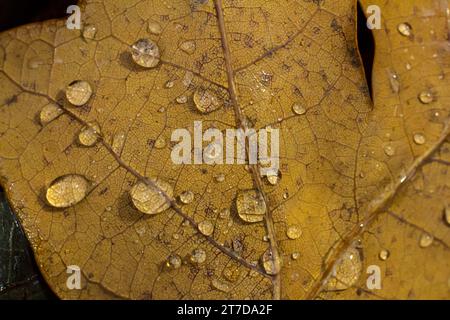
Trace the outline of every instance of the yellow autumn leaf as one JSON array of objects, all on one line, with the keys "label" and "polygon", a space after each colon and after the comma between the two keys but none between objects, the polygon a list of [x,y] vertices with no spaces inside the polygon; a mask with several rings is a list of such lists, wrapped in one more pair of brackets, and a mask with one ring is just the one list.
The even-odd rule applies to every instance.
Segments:
[{"label": "yellow autumn leaf", "polygon": [[[22,223],[44,277],[54,291],[63,299],[199,299],[430,298],[449,298],[448,208],[449,118],[449,4],[438,0],[406,1],[361,1],[363,8],[378,4],[382,15],[382,28],[374,31],[376,50],[371,101],[356,43],[356,1],[186,1],[85,1],[81,6],[83,30],[68,30],[63,19],[25,26],[0,34],[0,176],[9,200]],[[280,129],[280,168],[277,177],[261,177],[259,165],[182,165],[173,163],[171,153],[175,146],[170,136],[177,128],[195,132],[194,121],[202,121],[203,129],[216,128],[224,132],[230,128]],[[81,290],[70,290],[67,271],[69,266],[78,266],[82,275]],[[379,267],[382,288],[367,288],[378,281],[365,271],[376,272]]]}]

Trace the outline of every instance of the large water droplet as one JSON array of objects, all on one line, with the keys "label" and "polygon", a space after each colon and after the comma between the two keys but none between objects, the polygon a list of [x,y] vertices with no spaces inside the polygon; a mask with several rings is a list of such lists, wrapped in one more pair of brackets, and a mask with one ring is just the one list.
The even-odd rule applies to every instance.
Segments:
[{"label": "large water droplet", "polygon": [[71,174],[62,176],[53,181],[49,187],[46,192],[46,198],[49,204],[55,207],[60,208],[64,208],[72,206],[84,199],[88,192],[90,184],[86,178],[80,175],[75,174]]},{"label": "large water droplet", "polygon": [[209,113],[216,110],[220,108],[220,104],[219,100],[215,94],[211,91],[206,89],[199,89],[195,91],[193,98],[194,103],[197,109],[202,113]]},{"label": "large water droplet", "polygon": [[356,248],[351,247],[345,252],[334,268],[332,273],[327,283],[326,290],[335,291],[344,290],[356,284],[360,276],[362,269],[362,265],[361,258],[359,252]]},{"label": "large water droplet", "polygon": [[63,113],[63,110],[57,105],[53,103],[50,103],[43,107],[43,108],[40,113],[39,118],[40,116],[40,122],[43,126],[47,124],[55,119]]},{"label": "large water droplet", "polygon": [[152,180],[154,186],[148,184],[141,181],[137,182],[132,188],[130,192],[131,198],[134,205],[138,210],[146,214],[153,215],[162,212],[167,209],[171,206],[171,202],[165,197],[172,198],[173,194],[173,189],[171,185],[164,181],[160,180]]},{"label": "large water droplet", "polygon": [[92,89],[90,85],[87,81],[77,80],[69,84],[66,89],[66,97],[69,103],[70,103],[75,106],[81,106],[87,103],[89,100],[92,94]]},{"label": "large water droplet", "polygon": [[160,54],[158,46],[152,40],[148,39],[140,39],[132,45],[132,57],[135,62],[139,65],[146,68],[153,68],[157,66],[160,61]]},{"label": "large water droplet", "polygon": [[189,54],[193,54],[194,53],[196,49],[196,45],[195,41],[189,40],[187,41],[185,41],[180,44],[180,49],[185,52]]},{"label": "large water droplet", "polygon": [[190,259],[192,263],[199,264],[204,263],[206,260],[206,253],[203,249],[199,248],[196,248],[192,253]]},{"label": "large water droplet", "polygon": [[213,234],[214,230],[214,226],[211,221],[206,220],[204,221],[203,221],[198,224],[198,228],[201,233],[206,236],[210,236]]},{"label": "large water droplet", "polygon": [[428,247],[432,244],[434,240],[433,236],[430,235],[425,233],[426,234],[422,234],[422,235],[419,242],[420,247],[424,248]]},{"label": "large water droplet", "polygon": [[264,200],[262,196],[259,191],[253,190],[246,190],[240,192],[237,196],[236,201],[236,205],[238,213],[241,219],[247,222],[253,223],[263,221],[266,210],[266,205]]},{"label": "large water droplet", "polygon": [[302,232],[301,228],[297,225],[292,225],[287,228],[286,234],[288,238],[293,240],[297,239],[301,236]]},{"label": "large water droplet", "polygon": [[271,250],[269,249],[267,250],[266,250],[261,259],[262,264],[266,273],[270,275],[274,275],[278,274],[281,268],[281,262],[279,258],[278,257],[274,257]]},{"label": "large water droplet", "polygon": [[80,132],[78,136],[78,139],[80,143],[84,146],[93,146],[97,141],[99,137],[100,129],[99,125],[95,123],[93,123],[83,128]]},{"label": "large water droplet", "polygon": [[397,27],[398,32],[402,35],[408,37],[410,37],[412,34],[412,28],[410,24],[406,23],[400,23]]},{"label": "large water droplet", "polygon": [[194,193],[192,191],[188,190],[183,192],[182,192],[179,197],[180,201],[184,204],[188,204],[192,202],[194,199]]}]

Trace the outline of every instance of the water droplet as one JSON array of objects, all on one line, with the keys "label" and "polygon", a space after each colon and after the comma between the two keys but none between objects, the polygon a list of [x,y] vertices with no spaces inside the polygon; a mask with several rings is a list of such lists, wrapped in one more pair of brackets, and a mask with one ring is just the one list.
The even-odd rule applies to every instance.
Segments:
[{"label": "water droplet", "polygon": [[225,179],[225,175],[222,173],[219,174],[215,176],[215,181],[219,183],[224,181]]},{"label": "water droplet", "polygon": [[393,93],[398,93],[400,90],[400,85],[399,81],[398,76],[396,73],[391,71],[390,73],[389,71],[389,80],[391,89]]},{"label": "water droplet", "polygon": [[292,107],[293,112],[298,115],[304,115],[306,112],[306,108],[303,106],[297,103],[295,103]]},{"label": "water droplet", "polygon": [[345,252],[334,268],[330,277],[327,283],[326,290],[335,291],[344,290],[355,285],[359,278],[362,270],[362,265],[361,258],[359,252],[356,248],[352,247]]},{"label": "water droplet", "polygon": [[236,199],[236,205],[238,213],[241,219],[247,222],[253,223],[263,221],[266,210],[266,205],[264,200],[262,196],[259,191],[253,190],[246,190],[239,193]]},{"label": "water droplet", "polygon": [[44,64],[44,60],[43,60],[39,57],[33,57],[28,60],[28,68],[32,69],[36,69],[40,67],[40,66]]},{"label": "water droplet", "polygon": [[267,177],[267,181],[272,185],[276,185],[278,183],[279,179],[278,175],[268,175]]},{"label": "water droplet", "polygon": [[188,204],[192,202],[194,199],[194,193],[192,191],[188,190],[181,193],[179,197],[180,201],[184,204]]},{"label": "water droplet", "polygon": [[169,256],[166,263],[166,266],[170,268],[177,269],[182,266],[182,260],[180,256],[175,254],[173,254]]},{"label": "water droplet", "polygon": [[198,225],[198,229],[202,234],[206,236],[210,236],[213,234],[214,230],[214,226],[211,221],[206,220],[201,222]]},{"label": "water droplet", "polygon": [[166,147],[166,141],[163,136],[162,138],[161,136],[157,138],[154,144],[154,147],[157,149],[162,149]]},{"label": "water droplet", "polygon": [[430,235],[425,233],[426,234],[422,234],[422,235],[419,242],[420,247],[424,248],[428,247],[432,244],[434,240],[433,236]]},{"label": "water droplet", "polygon": [[86,25],[83,30],[83,37],[86,39],[94,39],[97,32],[97,30],[95,26],[93,25]]},{"label": "water droplet", "polygon": [[183,95],[178,97],[177,96],[176,101],[177,103],[182,104],[186,103],[188,99],[187,98],[187,97]]},{"label": "water droplet", "polygon": [[299,258],[300,254],[301,253],[295,252],[293,253],[292,253],[291,257],[293,260],[297,260]]},{"label": "water droplet", "polygon": [[412,28],[410,24],[406,23],[400,23],[397,28],[398,32],[402,35],[408,37],[410,37],[412,34]]},{"label": "water droplet", "polygon": [[213,280],[212,278],[211,284],[214,288],[220,291],[225,292],[229,292],[231,288],[230,287],[227,283],[224,282],[214,278]]},{"label": "water droplet", "polygon": [[230,209],[226,208],[224,209],[219,212],[219,216],[221,219],[225,219],[229,218],[230,214]]},{"label": "water droplet", "polygon": [[203,249],[199,248],[196,248],[192,253],[190,258],[191,262],[197,264],[201,264],[205,262],[206,260],[206,253]]},{"label": "water droplet", "polygon": [[391,145],[385,145],[384,149],[384,153],[388,156],[390,157],[395,155],[395,148]]},{"label": "water droplet", "polygon": [[164,86],[166,87],[164,88],[169,88],[167,89],[173,88],[174,84],[174,81],[170,81],[170,80],[166,82]]},{"label": "water droplet", "polygon": [[196,45],[195,41],[189,40],[187,41],[185,41],[180,44],[180,49],[185,52],[189,54],[193,54],[194,53],[196,49]]},{"label": "water droplet", "polygon": [[75,174],[71,174],[62,176],[54,180],[49,187],[46,192],[46,198],[49,204],[55,207],[60,208],[64,208],[72,206],[78,203],[84,199],[88,192],[90,185],[87,179],[80,175]]},{"label": "water droplet", "polygon": [[123,132],[119,132],[115,134],[112,141],[112,149],[115,154],[120,155],[123,149],[125,142],[125,135]]},{"label": "water droplet", "polygon": [[419,145],[421,145],[425,144],[426,140],[425,136],[424,135],[420,133],[416,133],[413,138],[415,143]]},{"label": "water droplet", "polygon": [[148,31],[153,34],[158,35],[162,33],[162,29],[161,25],[157,22],[153,21],[149,21],[148,24]]},{"label": "water droplet", "polygon": [[266,250],[261,259],[262,264],[266,273],[270,275],[274,275],[278,274],[281,268],[281,262],[279,258],[273,256],[272,252],[269,248],[268,250]]},{"label": "water droplet", "polygon": [[87,103],[89,100],[92,94],[92,89],[90,85],[87,81],[77,80],[69,84],[66,89],[66,97],[69,103],[70,102],[72,105],[77,106],[81,106]]},{"label": "water droplet", "polygon": [[[151,182],[155,185],[150,185],[142,181],[138,181],[132,188],[130,192],[131,198],[134,205],[137,209],[143,213],[151,215],[159,213],[169,208],[171,204],[166,197],[172,198],[173,194],[173,189],[170,184],[164,181],[160,180],[153,180],[152,178]],[[165,197],[163,193],[165,193]]]},{"label": "water droplet", "polygon": [[447,205],[444,210],[444,218],[447,224],[450,226],[450,205]]},{"label": "water droplet", "polygon": [[63,110],[57,105],[53,103],[50,103],[43,107],[43,108],[40,113],[40,124],[45,125],[57,118],[57,117],[63,113]]},{"label": "water droplet", "polygon": [[81,145],[86,146],[93,146],[97,141],[99,137],[100,129],[98,125],[99,124],[93,123],[83,128],[80,132],[78,136],[78,139]]},{"label": "water droplet", "polygon": [[433,99],[433,94],[429,91],[424,91],[419,94],[419,98],[420,102],[424,104],[428,104],[432,102],[433,102],[434,98]]},{"label": "water droplet", "polygon": [[219,100],[215,94],[211,91],[206,89],[199,89],[195,91],[193,98],[194,103],[197,109],[202,113],[209,113],[218,109],[220,106]]},{"label": "water droplet", "polygon": [[388,259],[390,255],[390,252],[388,250],[384,249],[382,249],[379,254],[379,259],[383,261],[384,261]]},{"label": "water droplet", "polygon": [[302,232],[301,228],[297,225],[291,225],[293,226],[289,226],[286,232],[286,234],[288,238],[293,240],[297,239],[301,236]]},{"label": "water droplet", "polygon": [[412,68],[412,65],[409,63],[406,64],[406,69],[409,70],[413,69]]},{"label": "water droplet", "polygon": [[160,60],[160,54],[158,46],[152,40],[146,39],[140,39],[132,45],[132,57],[135,62],[139,65],[146,68],[153,68],[157,66]]}]

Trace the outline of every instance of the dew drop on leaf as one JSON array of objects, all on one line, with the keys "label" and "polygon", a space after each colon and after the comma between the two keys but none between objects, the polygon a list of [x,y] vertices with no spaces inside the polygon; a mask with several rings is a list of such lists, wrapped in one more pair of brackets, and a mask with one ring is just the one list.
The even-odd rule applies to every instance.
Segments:
[{"label": "dew drop on leaf", "polygon": [[426,140],[426,139],[424,135],[420,133],[415,133],[417,134],[414,134],[413,138],[415,143],[419,145],[421,145],[425,144]]},{"label": "dew drop on leaf", "polygon": [[60,177],[54,180],[49,187],[46,192],[46,197],[47,201],[51,206],[59,208],[66,208],[74,205],[78,203],[85,198],[88,192],[90,184],[86,178],[80,175],[74,174],[68,174]]},{"label": "dew drop on leaf", "polygon": [[294,113],[294,114],[299,115],[304,115],[306,112],[306,108],[298,103],[295,103],[292,107],[292,109]]},{"label": "dew drop on leaf", "polygon": [[433,94],[429,91],[424,91],[419,94],[419,98],[420,102],[424,104],[428,104],[432,102],[433,102]]},{"label": "dew drop on leaf", "polygon": [[201,222],[198,225],[198,229],[202,234],[206,236],[210,236],[213,234],[214,230],[214,226],[211,221],[206,220]]},{"label": "dew drop on leaf", "polygon": [[148,24],[148,31],[153,34],[158,35],[162,33],[162,29],[161,25],[157,22],[153,21],[149,21]]},{"label": "dew drop on leaf", "polygon": [[215,177],[215,181],[219,183],[225,181],[225,175],[222,173],[218,174]]},{"label": "dew drop on leaf", "polygon": [[385,145],[384,149],[384,153],[388,156],[390,157],[395,155],[395,148],[391,145]]},{"label": "dew drop on leaf", "polygon": [[379,253],[379,259],[383,261],[387,260],[390,255],[390,252],[388,250],[384,249],[382,249]]},{"label": "dew drop on leaf", "polygon": [[97,32],[97,30],[95,26],[93,25],[86,25],[83,29],[83,37],[86,39],[94,39]]},{"label": "dew drop on leaf", "polygon": [[359,278],[362,270],[362,265],[361,258],[359,252],[355,247],[351,247],[343,254],[341,258],[335,266],[329,279],[326,285],[326,290],[331,291],[335,291],[344,290],[355,285]]},{"label": "dew drop on leaf", "polygon": [[278,274],[281,268],[281,263],[280,259],[273,256],[272,251],[269,249],[265,251],[265,252],[261,258],[261,260],[263,267],[267,274],[271,275],[275,275]]},{"label": "dew drop on leaf", "polygon": [[228,292],[231,290],[230,285],[225,282],[215,278],[214,277],[211,281],[211,283],[212,287],[220,291],[224,292]]},{"label": "dew drop on leaf", "polygon": [[118,132],[113,136],[112,143],[112,151],[118,155],[120,155],[124,146],[125,142],[125,134],[122,132]]},{"label": "dew drop on leaf", "polygon": [[193,98],[194,103],[198,111],[202,113],[208,113],[216,110],[221,107],[220,106],[219,100],[215,94],[211,91],[206,89],[199,89],[195,91]]},{"label": "dew drop on leaf", "polygon": [[132,188],[130,192],[131,198],[134,205],[140,212],[151,215],[159,213],[169,208],[171,204],[166,197],[171,198],[173,195],[173,189],[171,185],[164,181],[160,180],[152,180],[154,186],[148,184],[141,181],[138,181]]},{"label": "dew drop on leaf", "polygon": [[239,217],[243,220],[251,223],[263,221],[266,210],[266,205],[264,200],[262,196],[259,191],[253,190],[247,190],[239,192],[237,196],[236,201],[236,205]]},{"label": "dew drop on leaf", "polygon": [[166,263],[166,266],[170,268],[177,269],[182,266],[182,260],[180,256],[175,254],[173,254],[169,256]]},{"label": "dew drop on leaf", "polygon": [[196,49],[196,45],[195,41],[189,40],[187,41],[185,41],[180,44],[180,49],[185,52],[189,54],[193,54],[194,53]]},{"label": "dew drop on leaf", "polygon": [[291,254],[291,258],[294,260],[297,260],[299,258],[300,254],[297,252],[295,252]]},{"label": "dew drop on leaf", "polygon": [[219,212],[219,216],[221,219],[225,219],[229,218],[230,214],[230,209],[226,208],[224,209],[223,209]]},{"label": "dew drop on leaf", "polygon": [[94,146],[97,141],[99,137],[100,129],[98,125],[99,124],[94,123],[87,126],[83,128],[80,132],[78,136],[78,139],[81,145],[86,146]]},{"label": "dew drop on leaf", "polygon": [[419,241],[419,243],[420,247],[424,248],[428,247],[432,244],[434,240],[433,236],[432,236],[428,234],[424,233],[421,237]]},{"label": "dew drop on leaf", "polygon": [[183,192],[182,192],[179,197],[180,201],[184,204],[188,204],[192,202],[194,199],[194,193],[192,191],[188,190]]},{"label": "dew drop on leaf", "polygon": [[34,57],[29,59],[27,64],[28,68],[32,69],[36,69],[40,67],[40,66],[44,64],[44,60],[43,60],[39,57]]},{"label": "dew drop on leaf", "polygon": [[63,111],[59,106],[54,103],[50,103],[45,106],[42,109],[39,116],[41,125],[45,125],[47,124],[55,119],[63,113]]},{"label": "dew drop on leaf", "polygon": [[173,87],[174,86],[174,82],[170,80],[166,82],[164,86],[165,88],[169,89]]},{"label": "dew drop on leaf", "polygon": [[66,97],[69,103],[70,103],[75,106],[82,106],[88,102],[91,96],[93,91],[90,85],[87,81],[80,80],[76,80],[69,84],[66,89]]},{"label": "dew drop on leaf", "polygon": [[301,236],[302,232],[301,228],[297,225],[292,225],[287,228],[286,234],[288,238],[293,240],[297,239]]},{"label": "dew drop on leaf", "polygon": [[278,175],[268,175],[267,177],[267,181],[272,185],[276,185],[278,183],[279,179]]},{"label": "dew drop on leaf", "polygon": [[183,104],[187,102],[187,100],[188,100],[186,96],[182,95],[183,96],[180,96],[176,98],[176,102],[179,104]]},{"label": "dew drop on leaf", "polygon": [[201,264],[205,262],[206,260],[206,253],[203,249],[199,248],[196,248],[192,253],[190,258],[191,262],[197,264]]},{"label": "dew drop on leaf", "polygon": [[163,136],[162,138],[161,136],[157,138],[154,144],[154,147],[157,149],[162,149],[166,147],[166,141]]},{"label": "dew drop on leaf", "polygon": [[397,27],[398,32],[402,35],[408,37],[410,37],[412,34],[412,26],[407,23],[400,23]]},{"label": "dew drop on leaf", "polygon": [[131,50],[132,48],[132,57],[136,64],[146,68],[154,68],[159,64],[160,60],[160,54],[158,46],[152,40],[148,39],[140,39],[132,45]]}]

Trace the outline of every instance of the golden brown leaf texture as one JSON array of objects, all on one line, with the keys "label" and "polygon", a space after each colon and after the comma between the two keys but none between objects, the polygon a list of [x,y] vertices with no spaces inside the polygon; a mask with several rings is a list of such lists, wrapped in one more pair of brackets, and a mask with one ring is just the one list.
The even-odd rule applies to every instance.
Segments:
[{"label": "golden brown leaf texture", "polygon": [[[64,21],[50,21],[18,28],[0,35],[0,167],[3,187],[28,236],[45,279],[62,299],[190,299],[421,298],[449,298],[449,232],[444,216],[449,197],[449,145],[444,142],[448,134],[449,84],[448,2],[444,1],[362,1],[363,7],[376,3],[382,9],[382,30],[374,30],[376,53],[373,79],[374,107],[370,99],[356,46],[356,1],[140,1],[86,1],[82,7],[83,30],[67,30]],[[264,127],[280,128],[280,174],[277,183],[270,183],[251,165],[174,165],[171,159],[171,132],[178,128],[190,128],[200,119],[205,128]],[[156,67],[143,68],[130,49],[140,39],[147,39],[158,46],[160,59]],[[263,221],[247,222],[238,213],[239,199],[258,198],[265,206]],[[87,103],[78,108],[66,100],[66,86],[84,87],[74,80],[86,81],[94,92]],[[81,267],[82,290],[68,290],[66,269],[73,264]],[[366,284],[368,265],[380,266],[382,289],[368,290]],[[141,192],[157,184],[171,205],[168,210],[157,196],[148,202]],[[215,95],[209,112],[196,107],[199,90]],[[141,213],[157,202],[159,213],[151,215]],[[72,195],[71,203],[57,200],[68,192]],[[79,186],[86,189],[86,197],[79,201]],[[100,137],[92,140],[92,131]]]}]

